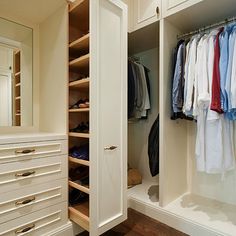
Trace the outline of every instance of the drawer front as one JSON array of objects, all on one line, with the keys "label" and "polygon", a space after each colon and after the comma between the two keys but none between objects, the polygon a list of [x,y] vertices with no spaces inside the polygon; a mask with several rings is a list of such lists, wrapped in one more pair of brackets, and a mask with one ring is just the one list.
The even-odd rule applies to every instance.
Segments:
[{"label": "drawer front", "polygon": [[67,201],[67,194],[68,196],[67,187],[67,180],[65,177],[64,179],[33,186],[31,187],[20,189],[16,191],[10,192],[5,193],[1,194],[0,203],[0,224],[31,213],[61,202]]},{"label": "drawer front", "polygon": [[4,164],[0,165],[0,193],[2,193],[15,190],[33,185],[51,181],[56,179],[67,178],[67,169],[68,163],[66,154],[61,156],[49,157],[42,160],[42,159],[31,160],[14,163]]},{"label": "drawer front", "polygon": [[65,202],[60,204],[52,206],[47,208],[19,218],[11,221],[9,221],[3,224],[1,224],[0,231],[0,236],[21,236],[25,235],[30,236],[41,236],[47,234],[51,231],[67,223],[68,218],[67,217],[67,203]]},{"label": "drawer front", "polygon": [[0,164],[18,161],[20,161],[39,158],[58,155],[67,154],[67,141],[65,140],[59,140],[55,141],[36,142],[26,143],[10,144],[4,145],[0,145]]}]

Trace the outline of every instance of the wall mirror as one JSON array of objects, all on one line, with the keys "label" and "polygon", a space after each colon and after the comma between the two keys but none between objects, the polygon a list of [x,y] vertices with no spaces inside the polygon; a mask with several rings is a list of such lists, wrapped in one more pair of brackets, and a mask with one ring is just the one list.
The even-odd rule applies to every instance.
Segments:
[{"label": "wall mirror", "polygon": [[33,103],[32,99],[33,69],[33,30],[30,28],[20,24],[1,18],[0,19],[0,126],[33,126]]}]

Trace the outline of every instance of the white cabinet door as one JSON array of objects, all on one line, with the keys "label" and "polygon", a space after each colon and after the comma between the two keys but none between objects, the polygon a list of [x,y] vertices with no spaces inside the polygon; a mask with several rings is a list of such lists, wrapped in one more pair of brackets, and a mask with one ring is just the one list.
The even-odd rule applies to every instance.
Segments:
[{"label": "white cabinet door", "polygon": [[4,71],[5,72],[10,72],[12,71],[13,61],[13,50],[9,48],[0,46],[0,70]]},{"label": "white cabinet door", "polygon": [[91,57],[90,66],[90,75],[91,79],[90,86],[90,100],[91,104],[90,113],[90,214],[90,236],[96,236],[106,231],[125,220],[127,217],[127,198],[126,194],[127,190],[127,6],[121,0],[99,0],[95,1],[90,1],[90,24],[91,44],[90,53]]},{"label": "white cabinet door", "polygon": [[156,21],[160,18],[161,2],[160,0],[133,0],[133,14],[134,30],[136,30],[146,26]]},{"label": "white cabinet door", "polygon": [[163,5],[164,9],[163,8],[164,16],[165,17],[169,15],[173,14],[184,9],[200,2],[204,0],[165,0]]}]

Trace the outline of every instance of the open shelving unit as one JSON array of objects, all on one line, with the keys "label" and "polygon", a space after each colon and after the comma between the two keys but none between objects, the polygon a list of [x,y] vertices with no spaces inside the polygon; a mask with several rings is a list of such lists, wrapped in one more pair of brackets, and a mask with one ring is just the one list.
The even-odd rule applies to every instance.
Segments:
[{"label": "open shelving unit", "polygon": [[14,81],[13,85],[14,87],[13,93],[14,95],[14,99],[13,112],[14,116],[13,120],[14,126],[20,126],[21,124],[21,54],[20,50],[16,50],[15,52],[14,50],[14,61],[13,65]]},{"label": "open shelving unit", "polygon": [[[77,0],[69,6],[69,41],[68,45],[69,57],[69,82],[68,86],[69,92],[69,107],[81,99],[89,99],[89,84],[90,80],[89,75],[89,65],[90,63],[89,46],[90,37],[89,32],[89,0]],[[69,191],[75,189],[88,195],[87,201],[79,202],[74,205],[69,205],[69,218],[77,224],[87,231],[89,231],[89,195],[90,191],[89,186],[79,184],[77,180],[69,180],[68,184],[69,186]],[[78,126],[81,122],[85,123],[89,121],[90,108],[80,108],[72,109],[68,108],[68,115],[69,119],[68,129],[72,129]],[[90,133],[69,132],[68,135],[69,145],[69,149],[75,146],[78,147],[85,144],[89,144]],[[69,164],[69,168],[75,169],[83,166],[87,168],[90,166],[89,161],[69,156],[68,158]]]}]

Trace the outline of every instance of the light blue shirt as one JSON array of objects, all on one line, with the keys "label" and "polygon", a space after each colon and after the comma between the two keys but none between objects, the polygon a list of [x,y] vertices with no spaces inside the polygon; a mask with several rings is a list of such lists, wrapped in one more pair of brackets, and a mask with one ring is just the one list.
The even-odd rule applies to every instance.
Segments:
[{"label": "light blue shirt", "polygon": [[[221,53],[222,61],[222,66],[220,61],[220,73],[222,73],[221,80],[221,86],[224,84],[225,84],[224,88],[225,88],[225,91],[224,96],[225,94],[224,101],[224,111],[226,111],[226,117],[230,119],[230,120],[234,120],[236,119],[236,115],[234,111],[231,110],[232,106],[231,105],[231,90],[230,92],[231,86],[231,76],[232,72],[233,56],[234,49],[236,36],[236,26],[234,25],[235,26],[231,26],[232,32],[230,29],[230,28],[225,30],[228,30],[229,37],[228,35],[228,51],[224,52],[223,49]],[[223,63],[224,59],[227,55],[228,53],[228,65],[224,70],[223,68],[224,64]],[[226,73],[226,76],[227,77],[224,77],[224,76],[224,73]],[[225,38],[225,42],[227,39],[227,38]],[[224,79],[225,78],[225,82],[225,83],[224,83]]]}]

